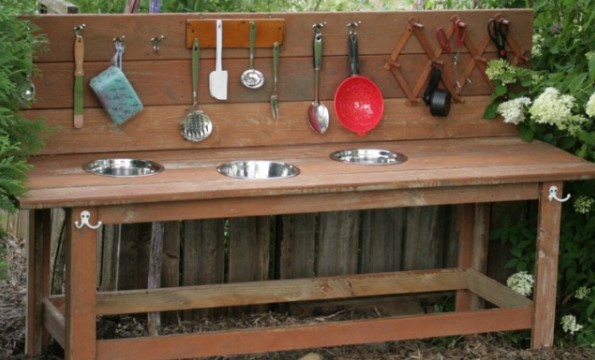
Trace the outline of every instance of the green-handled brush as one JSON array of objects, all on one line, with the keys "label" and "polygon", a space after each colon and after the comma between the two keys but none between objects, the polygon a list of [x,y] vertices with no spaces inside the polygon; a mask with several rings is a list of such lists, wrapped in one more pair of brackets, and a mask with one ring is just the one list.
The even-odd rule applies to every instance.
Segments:
[{"label": "green-handled brush", "polygon": [[74,48],[75,68],[74,75],[75,79],[74,88],[74,127],[78,129],[82,128],[84,123],[84,95],[83,91],[84,73],[83,69],[84,55],[84,42],[81,30],[78,32],[75,30],[76,37],[75,38]]}]

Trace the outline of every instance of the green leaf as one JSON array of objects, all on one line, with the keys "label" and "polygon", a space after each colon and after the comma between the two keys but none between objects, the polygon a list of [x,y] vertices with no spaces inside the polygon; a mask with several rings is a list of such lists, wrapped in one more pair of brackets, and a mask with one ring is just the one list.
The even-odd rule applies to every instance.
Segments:
[{"label": "green leaf", "polygon": [[483,117],[485,119],[490,120],[494,119],[498,115],[497,111],[498,105],[499,107],[499,102],[491,102],[486,108],[484,112]]},{"label": "green leaf", "polygon": [[505,85],[499,84],[495,87],[494,93],[497,97],[501,97],[507,94],[508,90],[508,89]]},{"label": "green leaf", "polygon": [[595,131],[589,132],[587,132],[583,130],[579,130],[577,134],[578,139],[587,144],[593,146],[595,146]]},{"label": "green leaf", "polygon": [[534,140],[535,136],[535,133],[531,127],[526,125],[520,124],[519,129],[520,136],[522,140],[526,142],[530,142]]}]

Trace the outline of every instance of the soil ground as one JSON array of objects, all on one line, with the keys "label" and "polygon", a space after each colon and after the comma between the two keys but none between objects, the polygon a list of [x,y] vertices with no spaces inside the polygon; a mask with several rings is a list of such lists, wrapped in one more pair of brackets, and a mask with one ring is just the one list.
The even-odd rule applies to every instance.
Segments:
[{"label": "soil ground", "polygon": [[[351,360],[359,359],[416,360],[441,360],[514,359],[523,360],[527,359],[546,360],[556,359],[573,360],[595,360],[595,349],[587,349],[574,346],[529,350],[525,341],[516,342],[522,336],[513,336],[509,334],[491,334],[468,337],[452,337],[420,341],[406,341],[354,346],[347,346],[289,352],[213,358],[218,360],[231,359],[242,360],[287,359],[320,360],[324,359]],[[24,355],[25,331],[25,298],[26,294],[25,279],[26,270],[23,243],[9,236],[0,241],[0,246],[6,248],[5,261],[9,267],[5,279],[0,280],[0,359],[31,359]],[[162,333],[177,333],[204,330],[212,331],[220,329],[258,327],[283,324],[292,324],[308,321],[324,321],[363,317],[368,315],[349,311],[340,311],[335,313],[308,319],[301,319],[278,313],[265,313],[219,318],[206,318],[191,322],[182,322],[164,327]],[[103,318],[98,321],[98,337],[131,337],[147,334],[146,320],[136,317],[117,317]],[[57,360],[63,359],[62,352],[59,346],[52,344],[47,353],[37,359]]]}]

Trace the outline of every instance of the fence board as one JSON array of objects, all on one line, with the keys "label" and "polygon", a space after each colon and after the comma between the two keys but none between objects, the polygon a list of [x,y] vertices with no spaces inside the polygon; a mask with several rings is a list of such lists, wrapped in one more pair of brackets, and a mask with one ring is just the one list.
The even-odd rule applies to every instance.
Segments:
[{"label": "fence board", "polygon": [[403,238],[405,227],[406,213],[406,209],[402,208],[393,209],[371,210],[362,211],[362,216],[363,220],[362,224],[361,273],[395,271],[402,269],[403,242]]},{"label": "fence board", "polygon": [[[182,279],[182,285],[186,286],[191,285],[198,285],[220,283],[224,282],[224,220],[220,219],[214,219],[212,220],[188,221],[183,222],[184,229]],[[198,318],[206,313],[205,311],[198,310],[194,311],[188,311],[184,313],[184,319]]]},{"label": "fence board", "polygon": [[405,238],[405,245],[403,266],[404,270],[414,270],[436,268],[442,266],[442,261],[443,249],[441,240],[444,236],[444,225],[445,219],[443,206],[430,206],[426,207],[407,208],[407,228]]}]

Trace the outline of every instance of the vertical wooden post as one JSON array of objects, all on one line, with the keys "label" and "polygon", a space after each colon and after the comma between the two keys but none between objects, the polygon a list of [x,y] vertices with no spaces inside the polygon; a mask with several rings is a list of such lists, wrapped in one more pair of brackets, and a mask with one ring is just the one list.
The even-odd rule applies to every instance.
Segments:
[{"label": "vertical wooden post", "polygon": [[557,276],[559,249],[559,238],[561,219],[561,203],[555,200],[550,201],[548,198],[550,186],[558,187],[558,196],[562,195],[563,183],[557,183],[543,183],[540,194],[539,203],[538,232],[537,238],[534,298],[534,312],[531,344],[532,348],[549,347],[553,345],[556,303]]},{"label": "vertical wooden post", "polygon": [[[479,271],[485,273],[487,269],[487,258],[489,239],[489,219],[490,217],[489,204],[464,204],[459,206],[457,217],[459,233],[459,249],[458,266],[461,268],[471,268]],[[461,290],[457,292],[456,301],[456,311],[476,310],[483,306],[482,300],[477,296],[466,290]]]},{"label": "vertical wooden post", "polygon": [[82,223],[81,218],[82,211],[90,211],[89,223],[95,226],[98,222],[97,210],[92,208],[74,208],[67,210],[66,219],[67,223],[66,244],[66,267],[65,322],[65,360],[76,360],[80,359],[91,360],[96,358],[96,289],[97,283],[96,276],[97,248],[96,244],[97,236],[97,231],[87,226],[80,228],[76,227],[75,222]]},{"label": "vertical wooden post", "polygon": [[50,256],[51,234],[51,218],[49,209],[30,211],[29,232],[27,239],[27,304],[26,327],[26,346],[25,351],[28,356],[38,356],[47,347],[49,340],[49,334],[43,329],[42,312],[42,298],[48,296],[50,291]]}]

